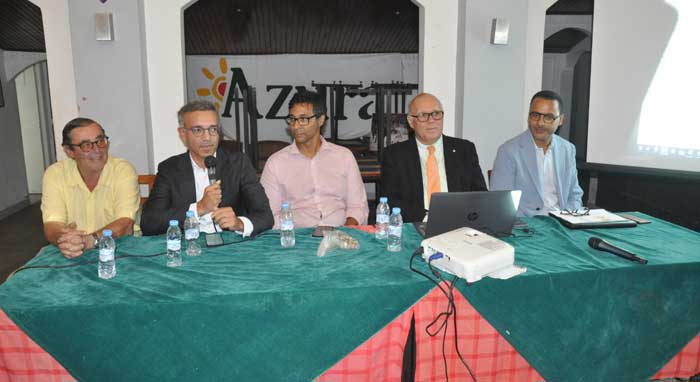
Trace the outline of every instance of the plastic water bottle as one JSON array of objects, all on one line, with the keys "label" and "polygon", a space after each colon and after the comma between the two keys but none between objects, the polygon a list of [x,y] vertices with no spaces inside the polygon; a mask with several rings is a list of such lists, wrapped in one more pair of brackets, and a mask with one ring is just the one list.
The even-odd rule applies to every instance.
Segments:
[{"label": "plastic water bottle", "polygon": [[389,219],[388,233],[387,246],[387,250],[391,252],[397,252],[401,251],[402,247],[402,228],[403,224],[402,219],[400,212],[401,212],[400,208],[396,207],[392,208],[392,213]]},{"label": "plastic water bottle", "polygon": [[116,274],[115,251],[115,242],[112,236],[112,231],[108,229],[102,231],[102,236],[98,242],[99,250],[99,255],[98,276],[103,279],[112,279]]},{"label": "plastic water bottle", "polygon": [[376,213],[375,238],[381,240],[387,240],[387,229],[389,224],[389,220],[390,210],[387,197],[380,197],[379,202],[380,202],[377,206]]},{"label": "plastic water bottle", "polygon": [[201,253],[201,248],[197,240],[198,240],[200,234],[199,227],[199,219],[195,216],[195,212],[190,210],[186,212],[186,219],[184,223],[185,237],[187,242],[186,251],[187,256],[199,256]]},{"label": "plastic water bottle", "polygon": [[280,238],[281,246],[285,248],[294,247],[295,245],[295,234],[293,216],[292,212],[289,207],[289,202],[284,202],[281,209],[280,214]]},{"label": "plastic water bottle", "polygon": [[167,247],[167,261],[166,265],[170,267],[177,267],[182,265],[181,248],[181,234],[177,220],[170,220],[168,229],[166,233]]}]

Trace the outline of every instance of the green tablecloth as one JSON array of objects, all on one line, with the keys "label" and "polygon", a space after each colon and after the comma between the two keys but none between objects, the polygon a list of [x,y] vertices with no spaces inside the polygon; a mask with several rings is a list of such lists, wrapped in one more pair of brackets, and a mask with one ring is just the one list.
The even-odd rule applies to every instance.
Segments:
[{"label": "green tablecloth", "polygon": [[[20,272],[0,287],[0,306],[19,326],[81,381],[127,380],[132,381],[162,380],[311,381],[426,294],[434,285],[408,270],[409,256],[421,240],[410,225],[404,229],[405,250],[397,255],[385,251],[382,245],[363,232],[346,230],[361,241],[361,250],[336,251],[320,259],[315,254],[319,239],[310,238],[310,230],[299,230],[295,249],[280,249],[278,236],[273,232],[249,242],[206,250],[200,258],[185,257],[182,268],[167,269],[164,257],[118,259],[116,279],[98,280],[96,264],[63,269],[33,269]],[[529,272],[509,280],[485,279],[468,287],[461,281],[457,286],[475,308],[549,381],[646,381],[700,331],[700,234],[648,217],[654,223],[635,228],[571,231],[549,218],[526,219],[535,235],[506,239],[516,247],[516,263],[526,266]],[[594,234],[646,257],[650,264],[643,266],[588,248],[587,240]],[[165,249],[163,236],[147,238],[126,237],[118,240],[118,254],[154,254]],[[96,258],[94,251],[77,260],[64,260],[54,247],[46,247],[29,263],[63,265]],[[226,241],[236,240],[236,234],[225,234]]]},{"label": "green tablecloth", "polygon": [[[642,215],[654,223],[631,228],[588,230],[569,230],[550,218],[542,217],[527,220],[536,233],[531,237],[506,239],[516,247],[516,263],[528,268],[527,273],[509,280],[485,279],[470,286],[461,281],[458,288],[478,311],[489,321],[548,382],[565,381],[647,381],[690,341],[700,330],[700,234],[648,216]],[[591,236],[596,236],[627,249],[649,260],[648,265],[640,265],[591,248],[586,244]]]},{"label": "green tablecloth", "polygon": [[[205,250],[201,257],[183,257],[183,267],[171,269],[165,266],[165,257],[117,259],[117,277],[111,280],[98,279],[96,264],[60,269],[30,269],[20,272],[0,287],[0,306],[14,322],[80,381],[229,381],[311,381],[409,307],[432,288],[432,284],[407,268],[412,249],[392,254],[369,235],[360,231],[345,230],[361,241],[361,250],[337,250],[320,259],[315,255],[320,239],[312,238],[308,229],[297,231],[297,246],[292,249],[280,249],[278,233],[267,233],[252,241]],[[131,254],[147,255],[165,251],[165,238],[160,237],[128,237],[117,240],[118,255]],[[66,260],[52,247],[45,247],[29,264],[63,265],[98,258],[95,250],[76,260]],[[405,239],[405,248],[415,248],[420,244],[417,234],[409,233]],[[227,233],[224,241],[235,241],[238,235]]]}]

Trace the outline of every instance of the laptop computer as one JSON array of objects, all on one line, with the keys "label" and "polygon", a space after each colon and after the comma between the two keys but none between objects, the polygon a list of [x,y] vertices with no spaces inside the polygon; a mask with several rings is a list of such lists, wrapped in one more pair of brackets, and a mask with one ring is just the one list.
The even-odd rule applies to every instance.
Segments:
[{"label": "laptop computer", "polygon": [[505,237],[511,234],[522,191],[516,190],[514,191],[490,191],[468,192],[446,192],[434,193],[431,197],[428,219],[426,225],[416,224],[416,228],[421,235],[428,238],[463,227],[469,227],[495,237]]}]

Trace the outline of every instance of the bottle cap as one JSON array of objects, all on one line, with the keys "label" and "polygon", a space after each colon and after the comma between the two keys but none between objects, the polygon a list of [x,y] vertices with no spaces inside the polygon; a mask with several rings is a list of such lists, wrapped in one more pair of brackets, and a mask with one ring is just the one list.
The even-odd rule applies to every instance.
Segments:
[{"label": "bottle cap", "polygon": [[112,231],[110,229],[106,229],[102,231],[102,236],[109,237],[113,236],[112,235]]},{"label": "bottle cap", "polygon": [[186,217],[188,218],[196,216],[195,215],[194,211],[190,210],[189,209],[186,213]]},{"label": "bottle cap", "polygon": [[395,207],[393,208],[392,209],[392,214],[396,215],[401,213],[401,209],[399,207]]},{"label": "bottle cap", "polygon": [[169,223],[170,226],[178,226],[179,224],[178,220],[170,220]]},{"label": "bottle cap", "polygon": [[379,201],[381,202],[379,203],[386,203],[388,202],[388,198],[386,197],[380,197]]},{"label": "bottle cap", "polygon": [[281,206],[282,209],[288,209],[289,207],[289,203],[287,202],[283,202]]}]

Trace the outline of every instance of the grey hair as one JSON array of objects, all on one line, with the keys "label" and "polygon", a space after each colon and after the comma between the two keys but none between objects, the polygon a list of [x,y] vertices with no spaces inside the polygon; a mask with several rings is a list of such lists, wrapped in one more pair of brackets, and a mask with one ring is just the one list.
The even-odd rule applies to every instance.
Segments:
[{"label": "grey hair", "polygon": [[178,123],[180,127],[184,127],[184,116],[186,113],[198,111],[213,111],[217,116],[217,124],[220,124],[220,117],[218,111],[213,103],[202,99],[198,99],[189,102],[180,108],[177,113]]}]

